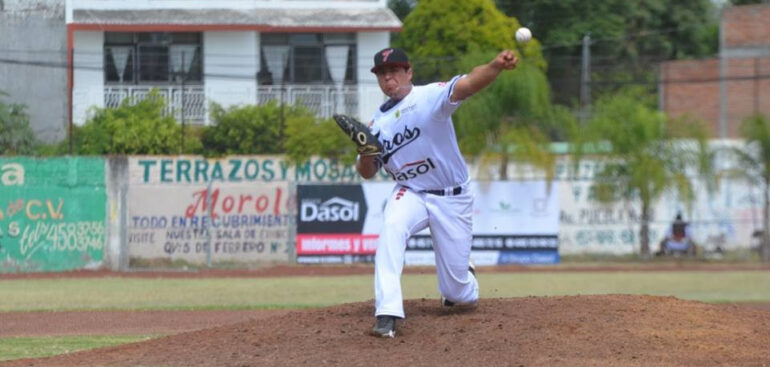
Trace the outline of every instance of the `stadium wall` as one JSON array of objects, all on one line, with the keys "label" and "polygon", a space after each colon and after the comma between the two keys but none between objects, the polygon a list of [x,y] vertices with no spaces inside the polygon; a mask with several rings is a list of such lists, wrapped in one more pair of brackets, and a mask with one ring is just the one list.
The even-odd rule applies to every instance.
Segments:
[{"label": "stadium wall", "polygon": [[[291,263],[297,261],[295,242],[297,233],[297,186],[308,184],[335,185],[357,185],[367,191],[392,182],[386,174],[379,174],[374,181],[363,181],[350,166],[329,159],[315,158],[297,166],[281,156],[238,156],[210,159],[194,156],[132,156],[128,157],[60,157],[54,158],[0,157],[0,272],[59,271],[98,268],[118,270],[179,267],[249,267],[267,263]],[[558,199],[558,255],[597,254],[631,254],[639,251],[639,204],[633,200],[607,205],[596,202],[592,182],[600,164],[587,160],[575,167],[565,156],[557,161],[555,180],[546,189]],[[688,206],[670,192],[654,203],[651,221],[651,244],[654,250],[678,211],[691,223],[695,239],[708,251],[719,246],[725,250],[750,248],[754,243],[753,233],[761,228],[762,191],[737,180],[722,180],[717,191],[709,192],[703,182],[694,177],[696,184],[696,201]],[[517,215],[534,215],[538,200],[494,199],[490,193],[478,199],[480,215],[493,219],[498,214],[511,218],[511,228],[516,227]],[[471,175],[481,188],[499,180],[491,168],[470,162]],[[511,167],[508,172],[519,172],[513,182],[543,182],[542,174],[521,167]]]}]

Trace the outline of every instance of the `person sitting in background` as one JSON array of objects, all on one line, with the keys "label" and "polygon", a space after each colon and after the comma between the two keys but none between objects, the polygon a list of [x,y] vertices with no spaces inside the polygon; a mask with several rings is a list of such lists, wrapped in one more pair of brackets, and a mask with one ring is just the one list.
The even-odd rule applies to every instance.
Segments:
[{"label": "person sitting in background", "polygon": [[694,257],[697,252],[697,247],[692,238],[689,224],[682,219],[681,213],[678,213],[670,227],[665,238],[660,243],[659,251],[656,254],[657,256],[685,254]]}]

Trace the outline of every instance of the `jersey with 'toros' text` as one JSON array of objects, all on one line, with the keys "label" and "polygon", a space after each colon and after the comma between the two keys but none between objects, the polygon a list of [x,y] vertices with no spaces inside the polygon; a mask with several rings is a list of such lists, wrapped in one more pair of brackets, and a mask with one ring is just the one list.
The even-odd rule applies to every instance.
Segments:
[{"label": "jersey with 'toros' text", "polygon": [[414,86],[408,95],[393,106],[383,111],[379,110],[373,115],[372,131],[383,145],[382,162],[384,168],[395,181],[418,191],[442,189],[456,186],[466,183],[469,175],[467,167],[459,149],[451,117],[452,113],[459,107],[461,101],[451,102],[450,97],[455,84],[462,76],[457,76],[448,82],[434,83],[422,86]]}]

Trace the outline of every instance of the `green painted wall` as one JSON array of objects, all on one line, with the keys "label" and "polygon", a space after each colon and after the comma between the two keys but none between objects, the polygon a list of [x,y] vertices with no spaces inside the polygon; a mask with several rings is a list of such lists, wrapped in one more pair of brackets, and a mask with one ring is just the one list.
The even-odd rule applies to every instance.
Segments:
[{"label": "green painted wall", "polygon": [[39,159],[24,157],[12,158],[0,158],[0,272],[61,271],[97,267],[102,265],[104,254],[106,219],[105,163],[103,158],[93,157],[84,158],[70,157]]}]

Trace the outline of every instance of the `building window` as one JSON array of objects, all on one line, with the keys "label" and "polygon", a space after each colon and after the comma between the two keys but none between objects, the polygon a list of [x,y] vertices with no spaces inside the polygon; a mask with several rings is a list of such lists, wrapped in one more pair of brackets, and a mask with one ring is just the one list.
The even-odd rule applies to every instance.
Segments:
[{"label": "building window", "polygon": [[168,84],[177,83],[181,77],[185,76],[185,81],[193,84],[202,82],[202,41],[201,33],[172,32],[146,32],[138,33],[116,32],[106,32],[104,48],[105,79],[106,83],[139,84]]},{"label": "building window", "polygon": [[261,43],[260,52],[260,69],[258,77],[260,84],[356,84],[356,39],[354,33],[262,33],[260,39]]}]

